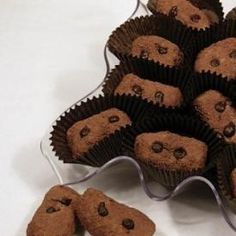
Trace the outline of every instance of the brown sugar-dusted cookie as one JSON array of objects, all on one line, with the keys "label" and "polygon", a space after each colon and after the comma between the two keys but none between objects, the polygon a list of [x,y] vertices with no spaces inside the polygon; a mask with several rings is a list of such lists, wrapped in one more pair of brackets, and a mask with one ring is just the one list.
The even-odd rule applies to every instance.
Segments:
[{"label": "brown sugar-dusted cookie", "polygon": [[80,196],[79,194],[70,188],[62,186],[55,186],[49,190],[44,199],[42,203],[34,215],[32,220],[29,224],[27,230],[27,236],[71,236],[74,234],[76,226],[76,220],[75,207],[78,203]]},{"label": "brown sugar-dusted cookie", "polygon": [[232,189],[233,195],[236,199],[236,169],[235,167],[231,173],[231,177]]},{"label": "brown sugar-dusted cookie", "polygon": [[146,100],[151,101],[154,103],[157,103],[161,105],[172,106],[179,106],[183,100],[182,95],[182,94],[179,88],[172,86],[163,84],[158,82],[154,82],[149,80],[145,80],[131,73],[124,76],[120,83],[115,90],[114,93],[122,95],[123,94],[129,94],[133,95],[140,96],[144,99],[148,99]]},{"label": "brown sugar-dusted cookie", "polygon": [[223,75],[229,79],[236,79],[236,39],[235,37],[231,37],[217,42],[204,49],[199,53],[195,62],[195,71],[200,72],[206,71],[210,71],[211,73],[215,73],[219,75]]},{"label": "brown sugar-dusted cookie", "polygon": [[91,235],[96,236],[152,236],[155,231],[155,225],[149,218],[139,211],[135,209],[119,203],[110,198],[99,191],[94,189],[90,188],[83,194],[77,208],[78,216],[82,224]]},{"label": "brown sugar-dusted cookie", "polygon": [[152,6],[150,7],[156,9],[154,10],[161,13],[175,18],[176,19],[180,21],[185,25],[194,29],[204,29],[210,27],[211,24],[219,22],[219,18],[214,11],[207,9],[199,9],[195,3],[194,5],[191,1],[187,0],[150,0],[148,4]]},{"label": "brown sugar-dusted cookie", "polygon": [[76,122],[72,127],[68,129],[67,134],[67,140],[70,147],[72,151],[72,153],[79,156],[86,152],[98,142],[121,128],[127,125],[131,124],[131,121],[127,114],[120,110],[116,108],[111,108],[100,113],[92,116],[86,119]]},{"label": "brown sugar-dusted cookie", "polygon": [[219,92],[215,90],[208,90],[199,96],[194,100],[193,104],[195,108],[200,114],[203,120],[207,122],[215,131],[228,142],[236,143],[236,111],[234,107],[232,107],[231,101],[226,97],[224,96]]},{"label": "brown sugar-dusted cookie", "polygon": [[183,52],[180,49],[177,45],[164,38],[158,36],[150,35],[148,36],[140,36],[135,39],[132,44],[132,47],[131,52],[133,56],[142,57],[140,58],[154,60],[155,62],[159,62],[161,64],[172,67],[175,66],[179,66],[183,60],[184,58]]},{"label": "brown sugar-dusted cookie", "polygon": [[194,138],[185,137],[168,131],[160,131],[162,132],[150,133],[143,133],[137,136],[135,140],[134,148],[136,157],[142,161],[146,163],[151,163],[158,166],[164,166],[172,170],[191,170],[203,168],[205,164],[207,156],[208,148],[206,144]]}]

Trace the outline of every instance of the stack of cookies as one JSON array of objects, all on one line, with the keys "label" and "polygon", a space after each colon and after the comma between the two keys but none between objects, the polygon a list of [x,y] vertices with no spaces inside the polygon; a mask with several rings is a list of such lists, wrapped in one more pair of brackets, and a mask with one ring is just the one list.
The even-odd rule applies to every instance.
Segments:
[{"label": "stack of cookies", "polygon": [[[98,167],[120,155],[128,155],[134,158],[141,166],[143,171],[160,183],[168,187],[175,187],[185,178],[195,175],[202,175],[214,180],[222,179],[222,172],[218,170],[218,176],[212,174],[220,165],[222,169],[226,164],[217,164],[226,148],[236,145],[236,47],[236,20],[225,20],[221,3],[217,0],[177,0],[173,1],[155,0],[149,0],[148,7],[154,15],[137,17],[126,22],[112,32],[107,44],[110,51],[120,60],[120,64],[110,72],[104,82],[101,95],[85,101],[69,110],[58,119],[54,125],[51,135],[51,144],[57,156],[65,163],[74,163]],[[235,198],[235,162],[230,162],[231,167],[227,177],[232,198]],[[85,225],[91,220],[84,214],[78,216]],[[224,155],[236,156],[235,148]],[[224,181],[216,187],[225,185]],[[221,191],[224,196],[226,191]],[[93,232],[93,228],[87,228]]]}]

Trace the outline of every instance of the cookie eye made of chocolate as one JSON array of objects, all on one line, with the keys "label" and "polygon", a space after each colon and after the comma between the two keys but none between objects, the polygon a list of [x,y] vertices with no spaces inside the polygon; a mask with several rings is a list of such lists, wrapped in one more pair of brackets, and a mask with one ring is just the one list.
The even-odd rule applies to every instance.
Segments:
[{"label": "cookie eye made of chocolate", "polygon": [[201,20],[201,16],[197,14],[193,14],[195,15],[191,15],[190,18],[192,22],[197,23]]},{"label": "cookie eye made of chocolate", "polygon": [[65,197],[60,198],[62,199],[52,199],[53,201],[58,202],[65,206],[70,206],[72,201],[72,199]]},{"label": "cookie eye made of chocolate", "polygon": [[236,59],[236,50],[233,50],[229,55],[230,58],[235,59]]},{"label": "cookie eye made of chocolate", "polygon": [[155,153],[159,153],[163,151],[164,147],[163,143],[162,143],[158,141],[157,141],[153,143],[151,147],[152,149]]},{"label": "cookie eye made of chocolate", "polygon": [[155,45],[158,53],[162,55],[165,54],[169,53],[168,52],[168,48],[166,47],[162,47],[161,45],[157,44]]},{"label": "cookie eye made of chocolate", "polygon": [[101,202],[100,204],[99,202],[98,209],[98,214],[103,217],[107,216],[109,213],[105,205],[105,202]]},{"label": "cookie eye made of chocolate", "polygon": [[137,85],[133,85],[132,90],[136,95],[141,96],[143,91],[144,90],[140,87],[142,86]]},{"label": "cookie eye made of chocolate", "polygon": [[213,67],[217,67],[221,64],[220,63],[219,59],[213,59],[210,61],[210,65]]},{"label": "cookie eye made of chocolate", "polygon": [[187,155],[187,151],[182,147],[175,149],[173,153],[174,157],[178,160],[183,158]]},{"label": "cookie eye made of chocolate", "polygon": [[171,8],[168,15],[171,17],[176,17],[178,14],[178,7],[176,6],[175,6],[171,7]]},{"label": "cookie eye made of chocolate", "polygon": [[60,200],[59,201],[60,203],[66,206],[69,206],[71,204],[72,200],[73,199],[71,199],[64,197]]},{"label": "cookie eye made of chocolate", "polygon": [[55,209],[54,207],[50,207],[46,209],[46,213],[50,214],[53,213],[60,211],[60,209]]},{"label": "cookie eye made of chocolate", "polygon": [[234,136],[236,131],[236,128],[234,123],[232,122],[230,122],[230,123],[226,125],[223,131],[223,133],[225,137],[230,138]]},{"label": "cookie eye made of chocolate", "polygon": [[110,123],[114,123],[119,121],[120,119],[118,116],[114,115],[112,117],[111,115],[108,119]]},{"label": "cookie eye made of chocolate", "polygon": [[85,127],[81,129],[80,133],[80,137],[83,138],[87,136],[90,132],[90,128],[87,126],[85,126]]},{"label": "cookie eye made of chocolate", "polygon": [[134,221],[132,219],[126,218],[128,219],[124,219],[122,222],[122,226],[129,230],[133,230],[135,225],[134,226]]},{"label": "cookie eye made of chocolate", "polygon": [[226,101],[221,101],[215,104],[215,110],[220,113],[223,113],[225,110],[227,103],[226,105]]},{"label": "cookie eye made of chocolate", "polygon": [[140,58],[144,59],[148,59],[149,55],[149,52],[147,50],[143,49],[142,49],[140,53]]},{"label": "cookie eye made of chocolate", "polygon": [[161,91],[157,91],[155,94],[155,99],[157,103],[162,104],[164,100],[164,95]]}]

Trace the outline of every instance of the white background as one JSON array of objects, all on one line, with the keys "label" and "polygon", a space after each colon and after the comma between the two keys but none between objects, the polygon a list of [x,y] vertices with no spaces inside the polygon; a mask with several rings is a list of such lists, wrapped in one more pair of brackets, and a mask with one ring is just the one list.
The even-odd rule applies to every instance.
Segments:
[{"label": "white background", "polygon": [[[120,24],[130,15],[136,4],[135,0],[92,0],[88,1],[76,0],[0,0],[0,111],[1,115],[0,128],[0,150],[1,156],[0,173],[1,177],[0,186],[0,235],[7,236],[18,236],[25,235],[26,227],[42,197],[49,187],[57,184],[57,180],[47,162],[40,153],[39,144],[42,137],[52,121],[68,107],[91,90],[103,79],[105,68],[103,57],[103,47],[111,31]],[[153,203],[141,193],[142,203],[138,209],[144,210],[158,225],[158,235],[162,236],[209,235],[219,236],[226,235],[234,235],[221,218],[212,200],[209,216],[203,222],[199,221],[196,228],[196,224],[182,224],[177,220],[178,216],[189,218],[196,211],[197,207],[191,212],[189,207],[184,208],[188,200],[175,203],[174,200],[168,203]],[[234,0],[224,0],[225,13],[232,8]],[[117,194],[117,200],[125,201],[124,193]],[[171,215],[168,213],[172,207],[176,210]],[[112,187],[106,191],[112,194]],[[134,191],[140,188],[137,184]],[[107,185],[111,186],[111,179]],[[200,212],[204,215],[204,209]]]}]

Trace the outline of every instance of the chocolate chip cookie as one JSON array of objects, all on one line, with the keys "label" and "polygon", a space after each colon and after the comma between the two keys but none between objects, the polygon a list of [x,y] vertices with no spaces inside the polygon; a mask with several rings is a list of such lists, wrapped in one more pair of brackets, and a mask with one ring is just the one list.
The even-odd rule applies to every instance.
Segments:
[{"label": "chocolate chip cookie", "polygon": [[72,127],[68,129],[67,134],[67,138],[68,144],[71,149],[73,154],[78,158],[85,153],[97,143],[103,139],[121,128],[131,124],[131,121],[127,114],[120,110],[116,108],[111,108],[100,113],[92,116],[86,119],[76,122]]},{"label": "chocolate chip cookie", "polygon": [[44,199],[41,205],[37,210],[28,226],[27,231],[27,236],[72,236],[75,231],[77,218],[75,212],[75,207],[78,203],[80,196],[79,194],[70,188],[62,186],[55,186],[49,190]]},{"label": "chocolate chip cookie", "polygon": [[134,148],[136,157],[137,158],[146,163],[150,163],[156,166],[165,167],[171,170],[189,170],[189,171],[203,168],[205,165],[208,149],[207,145],[201,141],[194,138],[185,137],[178,134],[172,133],[168,131],[160,131],[162,132],[150,133],[143,133],[137,136],[135,140]]},{"label": "chocolate chip cookie", "polygon": [[208,90],[199,96],[194,100],[193,104],[195,108],[199,113],[204,121],[206,121],[217,133],[218,131],[219,136],[222,137],[228,142],[236,143],[236,111],[234,107],[232,106],[232,102],[228,98],[224,96],[219,92],[215,90]]},{"label": "chocolate chip cookie", "polygon": [[198,5],[193,3],[189,0],[167,0],[169,1],[163,0],[150,0],[149,2],[149,6],[156,11],[174,18],[180,21],[185,25],[194,29],[199,29],[197,30],[204,29],[210,27],[211,24],[219,22],[219,18],[215,12],[209,9],[199,9]]},{"label": "chocolate chip cookie", "polygon": [[114,92],[116,94],[129,94],[133,95],[140,96],[144,99],[151,101],[156,104],[168,106],[178,106],[182,103],[183,97],[182,99],[182,94],[179,88],[172,86],[163,84],[158,82],[154,82],[149,80],[145,80],[131,73],[124,76]]},{"label": "chocolate chip cookie", "polygon": [[132,47],[131,52],[133,56],[137,56],[143,59],[155,60],[153,61],[158,62],[161,64],[172,67],[180,65],[184,58],[184,54],[183,53],[177,45],[164,38],[158,36],[150,35],[148,36],[140,36],[135,39],[132,44]]},{"label": "chocolate chip cookie", "polygon": [[79,203],[77,208],[78,216],[82,224],[88,231],[91,235],[96,236],[148,236],[152,236],[155,231],[155,225],[149,218],[139,211],[135,209],[119,203],[110,198],[99,191],[94,189],[88,189],[82,196]]},{"label": "chocolate chip cookie", "polygon": [[219,75],[223,75],[229,79],[236,79],[236,39],[235,37],[231,37],[217,42],[204,49],[199,53],[195,62],[195,71],[200,72],[206,71],[204,72],[210,71],[211,73],[215,73]]}]

